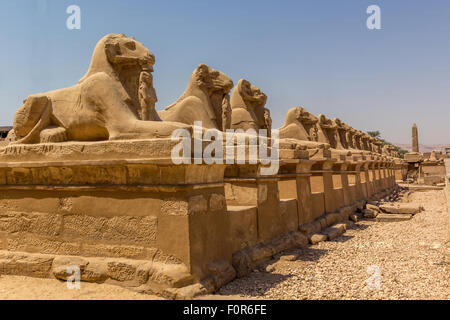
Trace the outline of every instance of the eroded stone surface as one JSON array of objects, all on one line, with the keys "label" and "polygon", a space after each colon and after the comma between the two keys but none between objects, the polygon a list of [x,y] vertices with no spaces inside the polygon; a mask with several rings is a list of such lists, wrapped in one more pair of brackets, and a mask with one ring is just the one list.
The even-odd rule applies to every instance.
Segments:
[{"label": "eroded stone surface", "polygon": [[395,204],[385,204],[380,206],[380,208],[384,213],[401,214],[416,214],[420,212],[422,207],[418,204],[406,203],[397,203]]}]

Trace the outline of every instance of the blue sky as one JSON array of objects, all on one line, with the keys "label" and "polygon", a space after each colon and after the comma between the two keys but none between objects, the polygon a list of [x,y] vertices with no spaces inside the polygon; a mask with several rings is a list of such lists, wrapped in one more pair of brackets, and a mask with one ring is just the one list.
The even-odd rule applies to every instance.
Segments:
[{"label": "blue sky", "polygon": [[[293,107],[301,105],[311,112],[339,118],[358,129],[365,130],[380,130],[385,139],[398,143],[410,143],[411,127],[414,122],[418,124],[421,143],[450,143],[450,0],[398,0],[394,1],[336,0],[271,1],[263,0],[208,0],[175,1],[117,0],[1,0],[0,5],[0,32],[2,44],[0,52],[0,125],[10,125],[17,108],[28,95],[73,85],[83,76],[88,67],[93,48],[101,37],[109,33],[123,33],[134,37],[148,47],[156,56],[154,84],[159,98],[157,108],[161,109],[170,104],[182,94],[192,71],[201,62],[228,74],[236,84],[241,77],[251,81],[268,95],[267,107],[271,109],[274,127],[279,127],[283,124],[286,112]],[[367,30],[366,25],[366,9],[372,3],[381,7],[382,30]],[[73,3],[81,7],[81,30],[67,30],[66,25],[66,8]]]}]

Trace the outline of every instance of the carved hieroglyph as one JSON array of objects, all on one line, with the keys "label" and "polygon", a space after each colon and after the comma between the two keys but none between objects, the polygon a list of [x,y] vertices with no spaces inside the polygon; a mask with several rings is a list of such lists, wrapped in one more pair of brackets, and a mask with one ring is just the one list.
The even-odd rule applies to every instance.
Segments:
[{"label": "carved hieroglyph", "polygon": [[259,129],[269,129],[271,126],[270,111],[264,108],[268,97],[258,88],[245,79],[240,79],[233,91],[231,98],[231,107],[232,111],[231,118],[231,129],[241,129],[245,130],[252,129],[258,132]]},{"label": "carved hieroglyph", "polygon": [[179,99],[174,103],[158,113],[162,120],[167,121],[174,121],[192,125],[196,121],[202,121],[203,128],[212,128],[222,130],[225,122],[225,127],[229,122],[228,118],[230,113],[229,100],[229,93],[233,86],[232,80],[224,74],[204,64],[200,64],[192,74],[187,87],[185,91]]},{"label": "carved hieroglyph", "polygon": [[181,128],[191,129],[182,123],[160,122],[154,110],[154,104],[157,99],[152,83],[152,74],[155,61],[154,55],[139,42],[122,34],[109,34],[100,40],[96,45],[88,72],[77,84],[71,87],[45,93],[32,95],[25,100],[23,105],[17,112],[14,119],[14,130],[18,143],[62,142],[67,140],[82,141],[89,141],[146,138],[169,137],[174,129]]}]

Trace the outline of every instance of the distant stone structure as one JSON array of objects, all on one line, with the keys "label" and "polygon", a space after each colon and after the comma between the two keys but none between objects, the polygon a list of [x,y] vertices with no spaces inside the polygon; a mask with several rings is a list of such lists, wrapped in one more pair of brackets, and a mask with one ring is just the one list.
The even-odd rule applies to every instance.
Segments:
[{"label": "distant stone structure", "polygon": [[[143,44],[126,35],[111,34],[98,41],[87,74],[73,87],[29,96],[15,114],[13,129],[0,147],[0,273],[66,280],[71,276],[67,268],[74,265],[80,268],[82,281],[116,284],[174,299],[185,299],[213,292],[236,277],[242,277],[281,251],[325,240],[331,240],[345,231],[345,222],[368,201],[384,198],[396,188],[396,181],[405,179],[407,167],[391,147],[381,148],[381,142],[337,119],[332,120],[324,115],[315,116],[300,106],[288,111],[285,124],[279,129],[279,146],[270,146],[270,152],[279,155],[275,160],[277,170],[264,175],[267,164],[248,158],[249,145],[245,144],[246,160],[239,162],[198,163],[197,152],[187,152],[181,164],[175,164],[172,152],[181,142],[170,136],[174,130],[182,128],[190,133],[195,120],[214,132],[230,129],[271,129],[270,111],[265,106],[267,96],[260,89],[241,78],[229,99],[234,82],[223,73],[201,64],[194,71],[182,96],[173,104],[157,114],[154,109],[157,98],[152,76],[155,57]],[[189,137],[186,145],[199,146],[201,153],[209,147],[207,138]],[[234,153],[244,145],[237,143],[229,146]]]},{"label": "distant stone structure", "polygon": [[5,140],[8,135],[8,134],[12,129],[12,127],[0,127],[0,140]]},{"label": "distant stone structure", "polygon": [[419,153],[419,142],[418,129],[415,123],[412,128],[412,152],[406,153],[404,157],[406,162],[408,163],[408,170],[407,177],[410,182],[429,185],[437,185],[445,182],[445,175],[446,175],[444,163],[444,156],[441,150],[434,150],[429,153]]},{"label": "distant stone structure", "polygon": [[416,153],[420,152],[419,149],[419,148],[418,129],[416,124],[413,124],[412,131],[412,152],[416,152]]}]

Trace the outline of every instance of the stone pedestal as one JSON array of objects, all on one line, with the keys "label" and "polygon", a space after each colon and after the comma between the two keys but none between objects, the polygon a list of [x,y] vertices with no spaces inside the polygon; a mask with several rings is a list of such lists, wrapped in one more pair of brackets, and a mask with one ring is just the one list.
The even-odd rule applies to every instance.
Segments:
[{"label": "stone pedestal", "polygon": [[229,220],[227,215],[223,177],[224,165],[196,165],[192,164],[174,165],[169,157],[174,142],[162,140],[74,143],[30,145],[14,145],[0,150],[0,205],[7,217],[0,221],[1,248],[11,251],[32,252],[62,255],[140,259],[178,264],[183,264],[197,281],[212,275],[216,271],[209,266],[216,261],[231,262],[231,249],[229,243]]},{"label": "stone pedestal", "polygon": [[227,204],[233,206],[257,206],[258,238],[261,241],[269,240],[284,232],[283,224],[280,215],[280,199],[278,189],[278,179],[276,174],[272,176],[261,175],[261,165],[229,165],[225,173],[226,191],[226,196]]},{"label": "stone pedestal", "polygon": [[333,161],[329,160],[326,161],[322,161],[322,170],[324,189],[325,212],[326,213],[330,213],[335,212],[338,206],[335,197],[334,187],[333,180],[333,173],[332,169],[333,165]]},{"label": "stone pedestal", "polygon": [[411,153],[406,153],[404,156],[405,161],[409,163],[412,163],[419,162],[423,161],[423,157],[421,153],[415,152],[409,152]]},{"label": "stone pedestal", "polygon": [[349,186],[348,174],[348,170],[350,167],[348,163],[342,163],[340,166],[341,182],[343,194],[343,206],[347,206],[351,204],[353,202]]},{"label": "stone pedestal", "polygon": [[307,160],[283,160],[280,167],[280,171],[278,175],[278,186],[280,194],[280,199],[297,199],[297,208],[298,220],[299,226],[314,220],[312,208],[311,191],[311,185],[310,180],[311,174],[310,170],[315,161]]}]

